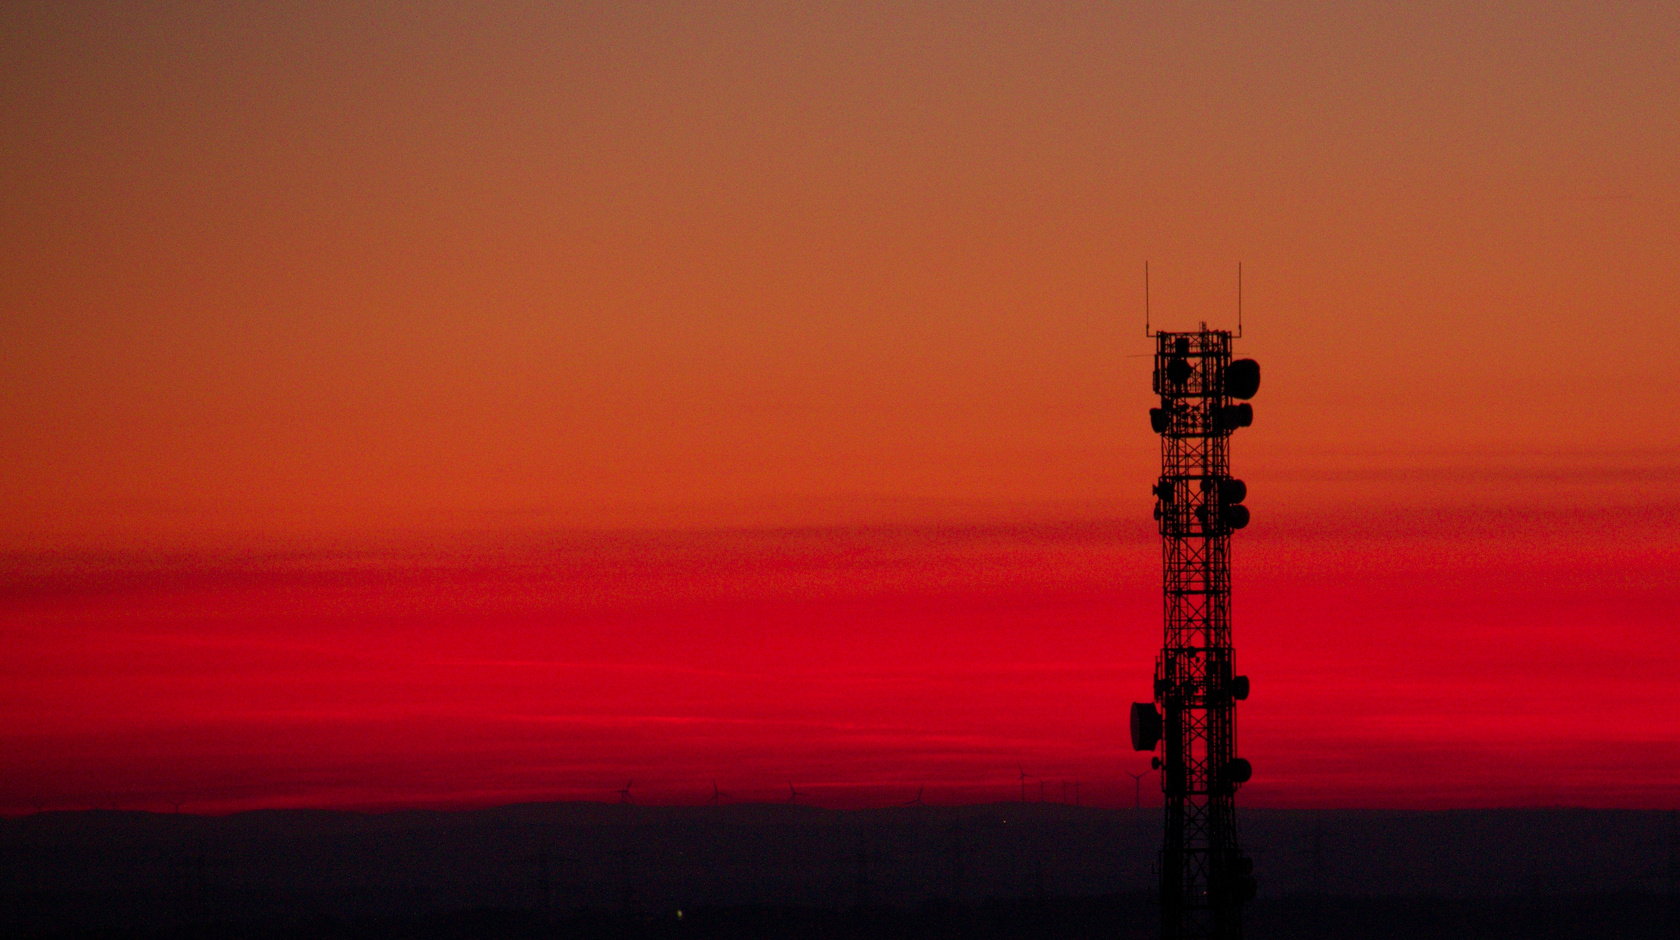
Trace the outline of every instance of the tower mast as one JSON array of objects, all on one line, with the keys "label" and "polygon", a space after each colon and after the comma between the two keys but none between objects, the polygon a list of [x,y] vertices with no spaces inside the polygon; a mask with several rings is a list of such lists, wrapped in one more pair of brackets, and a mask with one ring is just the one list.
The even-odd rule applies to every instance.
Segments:
[{"label": "tower mast", "polygon": [[1252,360],[1231,360],[1233,333],[1204,326],[1193,332],[1156,332],[1153,385],[1161,406],[1151,409],[1151,425],[1162,436],[1162,472],[1153,489],[1163,548],[1163,643],[1154,674],[1154,703],[1134,703],[1130,717],[1134,749],[1160,752],[1151,763],[1160,770],[1165,800],[1165,837],[1159,861],[1162,938],[1240,938],[1241,904],[1255,895],[1252,862],[1238,846],[1234,794],[1253,772],[1248,761],[1236,756],[1235,703],[1248,697],[1248,677],[1236,674],[1231,634],[1230,535],[1249,523],[1245,485],[1230,476],[1229,443],[1234,430],[1252,424],[1253,408],[1244,402],[1259,389],[1259,366]]}]

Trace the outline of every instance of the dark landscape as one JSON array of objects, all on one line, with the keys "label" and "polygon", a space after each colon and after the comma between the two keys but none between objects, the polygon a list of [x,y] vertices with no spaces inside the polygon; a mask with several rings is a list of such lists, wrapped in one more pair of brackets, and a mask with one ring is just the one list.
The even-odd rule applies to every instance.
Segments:
[{"label": "dark landscape", "polygon": [[[46,812],[0,823],[4,932],[21,937],[294,936],[399,937],[1156,936],[1152,865],[1160,841],[1160,812],[1028,803],[842,811],[787,805],[656,807],[550,802],[469,811],[364,813],[280,809],[216,817],[113,811]],[[1257,937],[1673,937],[1673,817],[1661,812],[1543,809],[1445,811],[1244,811],[1243,840],[1257,860],[1260,894],[1246,911],[1247,934]]]}]

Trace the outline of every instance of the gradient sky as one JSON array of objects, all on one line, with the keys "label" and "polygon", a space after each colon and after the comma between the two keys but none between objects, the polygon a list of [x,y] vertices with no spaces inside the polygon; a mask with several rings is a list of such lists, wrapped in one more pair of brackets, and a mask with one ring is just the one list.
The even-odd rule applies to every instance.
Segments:
[{"label": "gradient sky", "polygon": [[1125,704],[1145,694],[1159,634],[1159,558],[1148,517],[1159,442],[1150,432],[1142,266],[1149,259],[1157,326],[1234,325],[1237,261],[1245,271],[1243,353],[1266,369],[1255,422],[1232,446],[1256,519],[1236,545],[1236,644],[1256,691],[1241,713],[1241,749],[1258,770],[1241,800],[1256,805],[1427,806],[1680,804],[1680,448],[1680,12],[1668,5],[1155,8],[1105,5],[273,5],[227,9],[6,4],[0,20],[0,577],[0,811],[56,806],[457,805],[530,798],[607,798],[631,776],[652,800],[774,796],[790,780],[832,806],[903,800],[923,781],[943,802],[1006,796],[1022,768],[1111,804],[1130,800]]}]

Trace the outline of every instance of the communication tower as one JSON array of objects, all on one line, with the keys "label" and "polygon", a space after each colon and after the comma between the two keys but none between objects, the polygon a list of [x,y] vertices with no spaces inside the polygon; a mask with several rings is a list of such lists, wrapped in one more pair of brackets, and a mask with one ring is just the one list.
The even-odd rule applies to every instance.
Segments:
[{"label": "communication tower", "polygon": [[1230,475],[1229,444],[1233,432],[1252,423],[1254,410],[1245,401],[1259,389],[1260,370],[1255,360],[1232,360],[1233,333],[1203,326],[1195,332],[1155,332],[1153,388],[1161,403],[1150,411],[1151,426],[1162,438],[1162,472],[1153,489],[1163,549],[1164,640],[1154,675],[1154,702],[1131,705],[1131,742],[1138,751],[1160,751],[1151,762],[1160,771],[1165,800],[1165,835],[1159,862],[1162,937],[1166,940],[1241,937],[1241,905],[1254,896],[1253,864],[1237,843],[1234,791],[1252,776],[1251,763],[1236,755],[1235,703],[1248,697],[1249,678],[1236,674],[1231,634],[1230,543],[1232,533],[1249,524],[1245,484]]}]

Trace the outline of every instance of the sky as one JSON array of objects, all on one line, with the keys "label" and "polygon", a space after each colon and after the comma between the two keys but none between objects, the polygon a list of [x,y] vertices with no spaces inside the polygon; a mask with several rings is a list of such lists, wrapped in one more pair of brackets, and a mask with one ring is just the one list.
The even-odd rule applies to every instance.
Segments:
[{"label": "sky", "polygon": [[1126,706],[1145,695],[1160,636],[1159,545],[1148,514],[1160,447],[1151,431],[1143,265],[1153,326],[1234,328],[1242,263],[1243,354],[1263,364],[1255,421],[1231,446],[1256,519],[1234,544],[1236,654],[1256,690],[1239,712],[1239,749],[1257,768],[1239,803],[1278,806],[1680,805],[1680,526],[1680,109],[1680,12],[1663,4],[1354,6],[353,4],[186,8],[6,4],[0,17],[0,583],[0,808],[478,805],[524,799],[613,799],[627,779],[647,802],[780,798],[790,783],[822,805],[984,801],[1079,779],[1083,800],[1130,806],[1145,759],[1126,748]]}]

